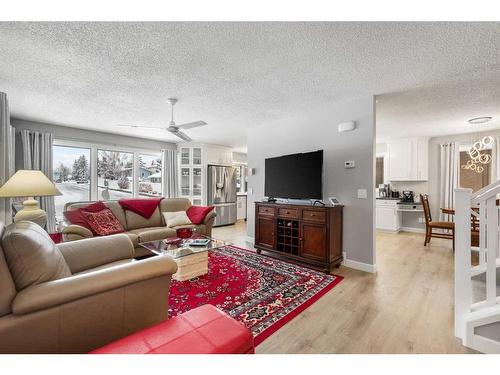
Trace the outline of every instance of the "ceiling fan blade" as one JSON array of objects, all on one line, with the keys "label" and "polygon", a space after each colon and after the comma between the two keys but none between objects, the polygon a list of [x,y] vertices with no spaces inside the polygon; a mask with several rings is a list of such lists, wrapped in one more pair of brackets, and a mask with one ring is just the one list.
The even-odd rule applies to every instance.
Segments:
[{"label": "ceiling fan blade", "polygon": [[159,126],[151,126],[133,125],[121,124],[117,124],[114,126],[121,127],[128,127],[133,128],[156,129],[166,129],[165,127]]},{"label": "ceiling fan blade", "polygon": [[207,123],[203,121],[197,121],[195,122],[187,123],[179,125],[175,125],[179,128],[185,129],[189,129],[193,128],[207,125]]},{"label": "ceiling fan blade", "polygon": [[192,141],[192,139],[186,134],[180,131],[172,132],[172,134],[173,134],[185,141],[188,142]]}]

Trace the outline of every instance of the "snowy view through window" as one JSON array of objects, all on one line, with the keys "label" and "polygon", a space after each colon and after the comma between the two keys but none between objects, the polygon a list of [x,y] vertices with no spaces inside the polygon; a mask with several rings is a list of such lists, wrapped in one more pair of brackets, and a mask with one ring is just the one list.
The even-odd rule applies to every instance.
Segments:
[{"label": "snowy view through window", "polygon": [[56,218],[58,222],[63,219],[62,214],[64,205],[68,202],[85,201],[90,200],[90,149],[82,148],[59,146],[53,146],[53,180],[63,195],[55,196]]},{"label": "snowy view through window", "polygon": [[162,167],[161,156],[147,155],[142,154],[138,155],[139,163],[138,179],[139,183],[139,195],[144,196],[162,196]]},{"label": "snowy view through window", "polygon": [[127,197],[131,197],[133,193],[133,154],[129,153],[114,151],[102,150],[98,150],[97,154],[98,200],[115,200]]},{"label": "snowy view through window", "polygon": [[[137,182],[137,191],[135,195],[148,197],[162,196],[162,165],[161,154],[149,154],[135,153],[137,160],[137,170],[134,171],[134,153],[97,149],[97,160],[90,161],[91,152],[90,148],[53,145],[53,180],[63,195],[55,197],[56,219],[59,222],[63,220],[63,207],[68,202],[96,200],[116,200],[126,197],[134,197],[134,177]],[[91,168],[97,168],[97,181],[92,181],[91,174]],[[92,191],[96,192],[95,185],[97,185],[97,197],[92,197]]]}]

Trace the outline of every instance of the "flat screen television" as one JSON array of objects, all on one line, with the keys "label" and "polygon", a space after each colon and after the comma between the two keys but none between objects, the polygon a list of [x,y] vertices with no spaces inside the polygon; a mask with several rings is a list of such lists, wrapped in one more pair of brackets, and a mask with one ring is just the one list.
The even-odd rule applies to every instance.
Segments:
[{"label": "flat screen television", "polygon": [[270,198],[307,199],[322,199],[323,152],[322,150],[312,152],[292,154],[271,158],[265,159],[265,195]]}]

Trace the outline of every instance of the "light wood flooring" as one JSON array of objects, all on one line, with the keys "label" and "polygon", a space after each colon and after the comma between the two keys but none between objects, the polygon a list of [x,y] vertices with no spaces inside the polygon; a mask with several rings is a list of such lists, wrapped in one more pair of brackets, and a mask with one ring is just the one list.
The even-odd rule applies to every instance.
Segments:
[{"label": "light wood flooring", "polygon": [[[341,266],[335,273],[344,276],[344,280],[319,300],[257,347],[257,353],[468,353],[472,351],[462,346],[453,334],[453,257],[450,240],[432,239],[431,244],[423,247],[424,234],[404,233],[395,234],[377,232],[377,274],[365,273]],[[214,228],[213,236],[243,247],[252,248],[252,244],[246,242],[246,226],[243,221],[231,226]]]}]

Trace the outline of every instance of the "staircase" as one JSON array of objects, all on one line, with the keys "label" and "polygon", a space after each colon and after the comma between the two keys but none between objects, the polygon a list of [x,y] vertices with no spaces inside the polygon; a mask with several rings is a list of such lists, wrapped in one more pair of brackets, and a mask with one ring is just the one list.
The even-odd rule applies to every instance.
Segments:
[{"label": "staircase", "polygon": [[[500,299],[497,295],[497,271],[500,265],[499,250],[499,234],[500,224],[497,197],[500,193],[500,180],[474,193],[469,189],[455,189],[455,335],[462,340],[464,346],[486,353],[500,353]],[[471,243],[471,214],[479,220],[479,247],[472,248]],[[472,265],[471,256],[475,252],[479,259],[477,265]]]}]

